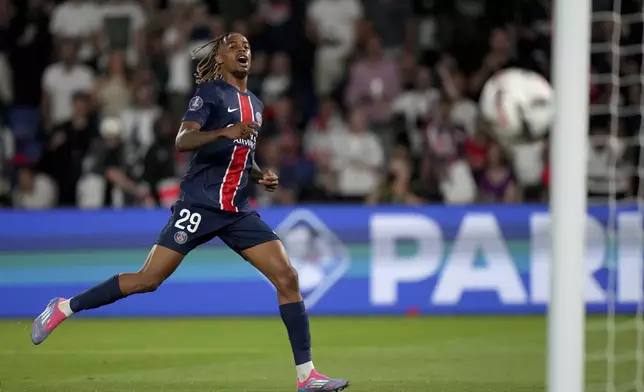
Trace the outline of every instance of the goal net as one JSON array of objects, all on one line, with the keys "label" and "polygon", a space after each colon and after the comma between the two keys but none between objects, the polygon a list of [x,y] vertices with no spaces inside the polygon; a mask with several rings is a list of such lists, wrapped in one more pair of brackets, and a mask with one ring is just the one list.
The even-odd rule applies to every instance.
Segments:
[{"label": "goal net", "polygon": [[[588,314],[586,337],[586,392],[644,392],[644,294],[642,290],[644,256],[642,252],[642,225],[644,214],[644,125],[642,118],[644,111],[644,60],[643,4],[641,0],[595,0],[593,4],[591,35],[591,72],[590,141],[588,175],[589,205],[607,206],[604,267],[596,277],[605,293],[606,307],[600,310],[600,315]],[[620,286],[626,272],[637,274],[637,292],[626,300],[624,294],[625,288]],[[637,234],[629,236],[631,244],[624,244],[623,212],[634,218]]]}]

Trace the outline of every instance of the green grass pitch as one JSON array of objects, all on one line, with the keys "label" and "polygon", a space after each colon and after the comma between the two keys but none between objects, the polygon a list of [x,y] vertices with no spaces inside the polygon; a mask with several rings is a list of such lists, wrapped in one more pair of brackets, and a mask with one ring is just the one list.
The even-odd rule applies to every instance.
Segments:
[{"label": "green grass pitch", "polygon": [[[41,346],[32,346],[29,337],[29,321],[8,320],[0,322],[0,392],[159,392],[170,391],[193,392],[218,391],[227,392],[294,391],[294,367],[285,331],[279,318],[245,319],[77,319],[66,322]],[[313,354],[316,367],[329,375],[349,378],[352,384],[348,391],[355,392],[540,392],[544,391],[546,324],[544,317],[441,317],[395,318],[338,318],[312,317]],[[618,349],[634,350],[635,331],[624,335],[616,342]],[[604,364],[589,365],[589,381],[602,381]],[[603,332],[587,339],[594,349],[604,348]],[[628,365],[617,375],[625,380],[633,380]]]}]

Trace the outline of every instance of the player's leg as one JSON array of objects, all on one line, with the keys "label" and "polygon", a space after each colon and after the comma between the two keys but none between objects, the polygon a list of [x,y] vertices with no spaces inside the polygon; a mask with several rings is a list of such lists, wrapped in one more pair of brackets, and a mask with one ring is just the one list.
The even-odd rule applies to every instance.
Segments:
[{"label": "player's leg", "polygon": [[183,260],[184,255],[174,250],[156,244],[150,252],[142,268],[138,272],[117,274],[104,282],[68,300],[69,311],[76,313],[80,311],[98,308],[110,304],[133,294],[151,292],[155,290],[173,273]]},{"label": "player's leg", "polygon": [[63,321],[75,312],[98,308],[112,303],[133,294],[153,291],[176,270],[184,258],[192,249],[213,238],[214,234],[219,227],[219,222],[215,219],[202,219],[203,216],[210,217],[209,210],[179,202],[172,207],[173,213],[166,226],[161,232],[156,244],[150,252],[144,265],[138,272],[118,274],[78,295],[68,300],[61,298],[56,298],[51,301],[45,310],[34,322],[32,328],[32,340],[34,344],[39,344]]},{"label": "player's leg", "polygon": [[34,344],[41,344],[57,326],[74,313],[86,310],[98,308],[115,302],[130,295],[134,294],[154,291],[166,279],[174,272],[184,258],[183,254],[160,245],[155,245],[150,252],[143,267],[138,272],[117,274],[105,281],[70,299],[58,298],[51,300],[44,312],[36,318],[32,326],[32,340]]},{"label": "player's leg", "polygon": [[280,314],[287,330],[293,353],[298,377],[298,392],[329,391],[338,391],[347,387],[349,383],[345,380],[329,378],[317,372],[314,367],[311,357],[311,342],[308,315],[300,292],[297,273],[290,263],[283,245],[275,233],[255,214],[250,214],[226,228],[219,233],[220,238],[229,246],[240,254],[272,282],[277,291]]},{"label": "player's leg", "polygon": [[277,290],[280,314],[287,330],[295,361],[298,379],[298,392],[329,391],[338,391],[348,387],[348,381],[343,379],[334,379],[323,375],[315,370],[311,355],[311,341],[308,315],[300,292],[297,273],[290,263],[281,240],[272,240],[240,251],[243,257],[247,260],[271,281]]}]

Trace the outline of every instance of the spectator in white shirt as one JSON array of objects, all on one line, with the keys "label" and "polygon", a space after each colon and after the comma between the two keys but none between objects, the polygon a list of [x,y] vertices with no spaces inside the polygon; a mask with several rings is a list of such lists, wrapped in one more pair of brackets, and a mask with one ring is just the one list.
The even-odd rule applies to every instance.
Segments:
[{"label": "spectator in white shirt", "polygon": [[91,94],[94,86],[94,75],[92,71],[89,67],[77,63],[76,58],[76,44],[70,40],[66,39],[60,42],[59,51],[59,61],[48,66],[45,70],[43,76],[43,98],[42,107],[45,125],[48,128],[69,120],[71,117],[73,110],[72,102],[74,94],[81,92]]},{"label": "spectator in white shirt", "polygon": [[404,92],[397,97],[393,104],[393,112],[403,116],[405,121],[412,152],[417,156],[424,151],[421,130],[419,126],[419,121],[430,116],[440,98],[440,91],[434,87],[430,68],[422,67],[417,69],[415,83],[413,89]]},{"label": "spectator in white shirt", "polygon": [[130,0],[109,0],[100,7],[100,22],[102,30],[102,43],[111,51],[121,51],[125,52],[128,65],[133,66],[137,64],[140,58],[145,52],[145,28],[147,21],[146,17],[141,6],[138,2]]},{"label": "spectator in white shirt", "polygon": [[19,169],[18,174],[18,185],[13,195],[13,204],[15,208],[26,209],[31,210],[52,208],[56,206],[57,200],[57,191],[53,180],[44,174],[36,172],[34,169],[28,166],[24,166]]},{"label": "spectator in white shirt", "polygon": [[270,62],[270,67],[268,75],[266,75],[261,87],[263,103],[267,106],[272,105],[281,96],[288,93],[291,86],[291,67],[290,60],[287,54],[283,52],[277,52],[272,55]]},{"label": "spectator in white shirt", "polygon": [[363,11],[362,6],[359,0],[313,0],[310,4],[308,10],[308,19],[307,32],[308,36],[317,46],[315,63],[316,91],[321,95],[329,95],[344,75],[346,59],[353,49],[356,41],[357,31],[357,23],[362,19]]},{"label": "spectator in white shirt", "polygon": [[454,58],[448,55],[444,55],[437,66],[437,72],[440,78],[445,91],[446,96],[452,101],[451,118],[454,123],[461,125],[470,136],[474,135],[476,130],[478,115],[478,107],[475,102],[468,98],[468,81],[465,75],[459,69]]},{"label": "spectator in white shirt", "polygon": [[512,149],[513,157],[512,162],[518,185],[523,189],[523,200],[527,202],[536,202],[541,201],[541,197],[544,189],[543,189],[541,176],[545,167],[545,147],[546,143],[543,139],[529,142],[513,144]]},{"label": "spectator in white shirt", "polygon": [[332,161],[334,150],[334,142],[347,132],[347,125],[339,113],[335,102],[332,99],[328,98],[321,103],[318,115],[310,121],[303,138],[303,146],[305,154],[317,165],[318,171],[316,181],[321,190],[328,195],[335,194],[336,178],[332,165]]},{"label": "spectator in white shirt", "polygon": [[614,196],[618,201],[628,197],[632,194],[630,179],[631,181],[631,175],[632,165],[627,158],[627,153],[628,147],[624,140],[617,135],[611,134],[607,128],[603,126],[593,124],[590,133],[588,148],[587,176],[588,180],[588,196],[591,202],[605,202],[614,192]]},{"label": "spectator in white shirt", "polygon": [[384,150],[380,139],[371,131],[367,129],[367,122],[364,112],[360,109],[352,109],[349,120],[349,131],[345,132],[334,140],[334,167],[338,174],[338,195],[341,200],[348,202],[364,202],[366,197],[372,193],[378,187],[384,160]]},{"label": "spectator in white shirt", "polygon": [[50,32],[58,39],[68,38],[77,40],[79,44],[79,59],[84,62],[89,61],[94,57],[96,40],[100,26],[100,12],[97,6],[92,1],[84,0],[69,0],[56,6],[52,14],[50,25]]},{"label": "spectator in white shirt", "polygon": [[167,64],[169,73],[166,88],[168,94],[170,110],[174,116],[181,116],[185,108],[188,97],[193,86],[193,72],[191,52],[188,46],[190,32],[193,28],[192,13],[192,9],[188,6],[181,4],[173,5],[172,12],[172,23],[165,31],[163,35],[163,43],[167,58]]},{"label": "spectator in white shirt", "polygon": [[163,112],[160,107],[155,103],[156,99],[156,93],[152,88],[145,86],[137,89],[134,93],[133,106],[123,111],[121,118],[123,125],[123,132],[122,137],[125,143],[127,153],[126,155],[128,163],[133,166],[137,166],[144,157],[148,149],[155,140],[155,124]]}]

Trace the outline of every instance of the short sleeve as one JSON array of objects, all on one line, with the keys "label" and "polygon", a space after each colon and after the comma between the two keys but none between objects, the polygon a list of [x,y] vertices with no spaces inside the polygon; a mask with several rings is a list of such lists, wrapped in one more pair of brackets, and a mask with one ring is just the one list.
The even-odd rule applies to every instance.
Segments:
[{"label": "short sleeve", "polygon": [[61,33],[64,23],[62,15],[62,6],[60,5],[56,7],[55,6],[52,16],[49,27],[50,31],[56,35]]},{"label": "short sleeve", "polygon": [[44,74],[43,72],[42,82],[44,89],[47,93],[51,93],[52,88],[53,90],[55,76],[54,78],[54,72],[52,66],[50,66],[45,69]]},{"label": "short sleeve", "polygon": [[359,0],[355,0],[352,4],[352,8],[350,14],[354,19],[354,20],[358,20],[362,18],[364,14],[362,5]]},{"label": "short sleeve", "polygon": [[194,95],[189,102],[187,110],[182,121],[197,122],[203,127],[206,123],[210,115],[213,114],[218,103],[218,95],[216,90],[210,85],[200,85],[197,89]]}]

